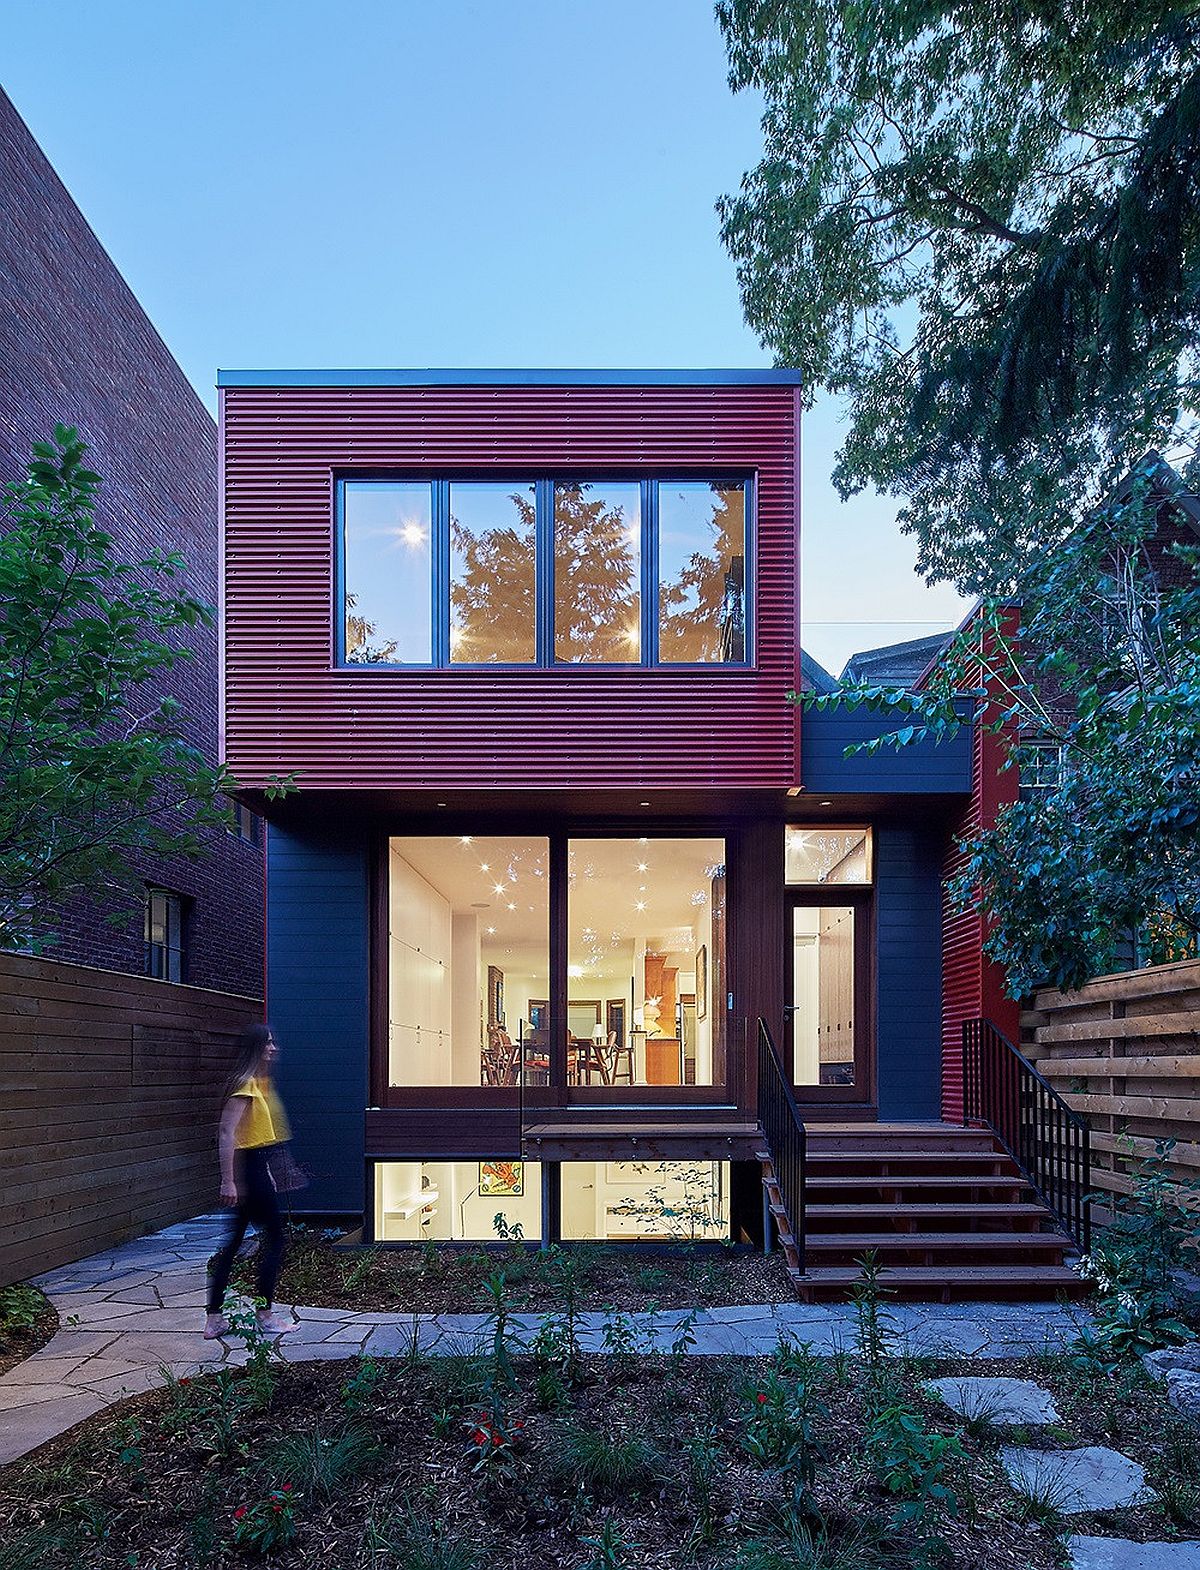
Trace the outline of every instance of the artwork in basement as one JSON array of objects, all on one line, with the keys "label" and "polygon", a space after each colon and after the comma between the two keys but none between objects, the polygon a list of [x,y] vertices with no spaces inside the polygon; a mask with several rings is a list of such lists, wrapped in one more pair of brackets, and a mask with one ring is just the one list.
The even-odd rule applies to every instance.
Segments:
[{"label": "artwork in basement", "polygon": [[[393,1086],[480,1085],[501,1088],[552,1084],[549,842],[543,838],[466,836],[393,838],[390,845],[389,934],[389,1079]],[[725,915],[724,840],[714,838],[647,838],[571,840],[567,848],[567,1014],[562,1066],[566,1087],[618,1096],[622,1087],[725,1083],[724,945]]]},{"label": "artwork in basement", "polygon": [[[568,1240],[681,1243],[726,1240],[730,1236],[728,1163],[714,1161],[565,1162],[561,1168],[561,1236]],[[480,1242],[511,1235],[535,1242],[542,1236],[541,1165],[499,1161],[377,1162],[375,1169],[375,1236],[379,1242],[416,1243],[426,1239],[445,1242]],[[498,1168],[504,1181],[496,1185]]]}]

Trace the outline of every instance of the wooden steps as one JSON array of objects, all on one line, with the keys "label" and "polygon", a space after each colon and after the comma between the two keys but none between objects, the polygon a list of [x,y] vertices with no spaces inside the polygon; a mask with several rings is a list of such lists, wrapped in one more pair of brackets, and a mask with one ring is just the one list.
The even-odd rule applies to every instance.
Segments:
[{"label": "wooden steps", "polygon": [[[1052,1302],[1062,1297],[1077,1298],[1084,1285],[1076,1272],[1068,1266],[1022,1265],[936,1267],[910,1266],[882,1269],[879,1281],[890,1299],[900,1301],[1029,1301]],[[799,1283],[803,1301],[845,1301],[860,1278],[857,1268],[841,1266],[812,1266]]]},{"label": "wooden steps", "polygon": [[[805,1274],[792,1274],[802,1299],[844,1299],[859,1278],[858,1260],[874,1251],[890,1294],[909,1299],[1043,1299],[1079,1295],[1085,1285],[1065,1261],[1075,1248],[990,1131],[943,1124],[851,1125],[809,1125],[806,1168]],[[776,1225],[787,1227],[793,1253],[797,1253],[777,1186],[768,1185],[767,1196]]]}]

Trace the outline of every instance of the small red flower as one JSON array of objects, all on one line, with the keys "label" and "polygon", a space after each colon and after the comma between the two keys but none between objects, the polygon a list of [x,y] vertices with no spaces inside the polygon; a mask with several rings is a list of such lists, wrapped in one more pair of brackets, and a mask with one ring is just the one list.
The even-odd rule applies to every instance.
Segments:
[{"label": "small red flower", "polygon": [[500,1445],[502,1442],[502,1438],[501,1434],[497,1432],[493,1432],[491,1437],[493,1445]]},{"label": "small red flower", "polygon": [[477,1445],[482,1445],[486,1443],[487,1437],[486,1433],[481,1429],[475,1429],[472,1435],[473,1442]]},{"label": "small red flower", "polygon": [[758,1404],[766,1404],[768,1400],[768,1395],[764,1392],[757,1392],[757,1400]]},{"label": "small red flower", "polygon": [[188,1385],[191,1382],[190,1377],[186,1376],[178,1379],[178,1384],[180,1387]]},{"label": "small red flower", "polygon": [[292,1490],[293,1485],[289,1482],[282,1485],[282,1492],[286,1494]]},{"label": "small red flower", "polygon": [[247,1506],[239,1506],[234,1512],[234,1519],[239,1521],[244,1518],[247,1513]]}]

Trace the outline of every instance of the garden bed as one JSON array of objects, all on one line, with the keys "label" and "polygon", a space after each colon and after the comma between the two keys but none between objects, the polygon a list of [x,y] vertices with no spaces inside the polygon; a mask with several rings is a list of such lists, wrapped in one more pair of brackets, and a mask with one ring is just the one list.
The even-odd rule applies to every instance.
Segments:
[{"label": "garden bed", "polygon": [[[337,1236],[304,1226],[290,1227],[287,1254],[276,1296],[283,1303],[361,1311],[436,1313],[470,1311],[483,1306],[487,1277],[502,1269],[508,1285],[529,1311],[552,1310],[558,1303],[557,1266],[547,1253],[521,1244],[468,1248],[432,1244],[424,1247],[347,1249],[339,1246]],[[631,1245],[572,1244],[566,1249],[575,1265],[582,1308],[626,1311],[795,1301],[796,1294],[778,1251],[766,1256],[749,1250],[702,1245],[660,1251]],[[253,1264],[240,1260],[234,1281],[248,1291],[253,1291]]]},{"label": "garden bed", "polygon": [[49,1342],[60,1326],[58,1315],[52,1304],[39,1289],[25,1282],[0,1289],[0,1376],[13,1368]]},{"label": "garden bed", "polygon": [[[630,1352],[572,1360],[560,1326],[559,1341],[510,1363],[486,1341],[452,1358],[405,1356],[212,1373],[131,1398],[0,1474],[0,1540],[10,1544],[5,1570],[136,1564],[140,1570],[225,1570],[261,1553],[278,1566],[331,1570],[685,1570],[850,1570],[940,1564],[955,1570],[1048,1570],[1063,1563],[1059,1535],[1067,1528],[1048,1502],[1023,1498],[1010,1488],[996,1457],[1014,1431],[956,1417],[923,1389],[932,1375],[996,1373],[1034,1378],[1053,1393],[1064,1423],[1024,1436],[1043,1446],[1112,1445],[1143,1464],[1161,1497],[1155,1505],[1071,1519],[1070,1530],[1155,1540],[1200,1531],[1200,1444],[1135,1365],[1115,1375],[1062,1358],[1012,1362],[817,1359],[795,1351],[766,1360]],[[870,1420],[890,1410],[891,1440],[869,1442]],[[919,1438],[897,1439],[896,1411],[915,1424]]]}]

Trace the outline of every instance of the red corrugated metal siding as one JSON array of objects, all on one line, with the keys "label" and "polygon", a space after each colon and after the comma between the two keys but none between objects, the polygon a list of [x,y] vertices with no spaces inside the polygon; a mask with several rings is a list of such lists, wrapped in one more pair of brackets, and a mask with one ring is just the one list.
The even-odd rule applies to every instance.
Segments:
[{"label": "red corrugated metal siding", "polygon": [[[942,1116],[955,1121],[962,1117],[962,1025],[966,1019],[988,1017],[1010,1040],[1016,1042],[1019,1029],[1019,1005],[1005,995],[1003,971],[982,952],[986,926],[977,911],[954,911],[943,893],[943,1014],[942,1037]],[[972,796],[947,854],[943,875],[947,880],[960,870],[965,860],[956,847],[956,840],[985,823],[990,823],[1002,804],[1016,799],[1018,782],[1015,770],[1001,771],[1004,750],[998,737],[977,725],[973,743]]]},{"label": "red corrugated metal siding", "polygon": [[[798,684],[795,390],[786,386],[679,387],[226,388],[224,391],[226,760],[241,783],[254,787],[274,773],[296,771],[301,789],[779,788],[799,781],[799,721],[785,694]],[[559,472],[750,469],[757,473],[756,669],[361,672],[332,669],[332,473],[353,470]]]}]

